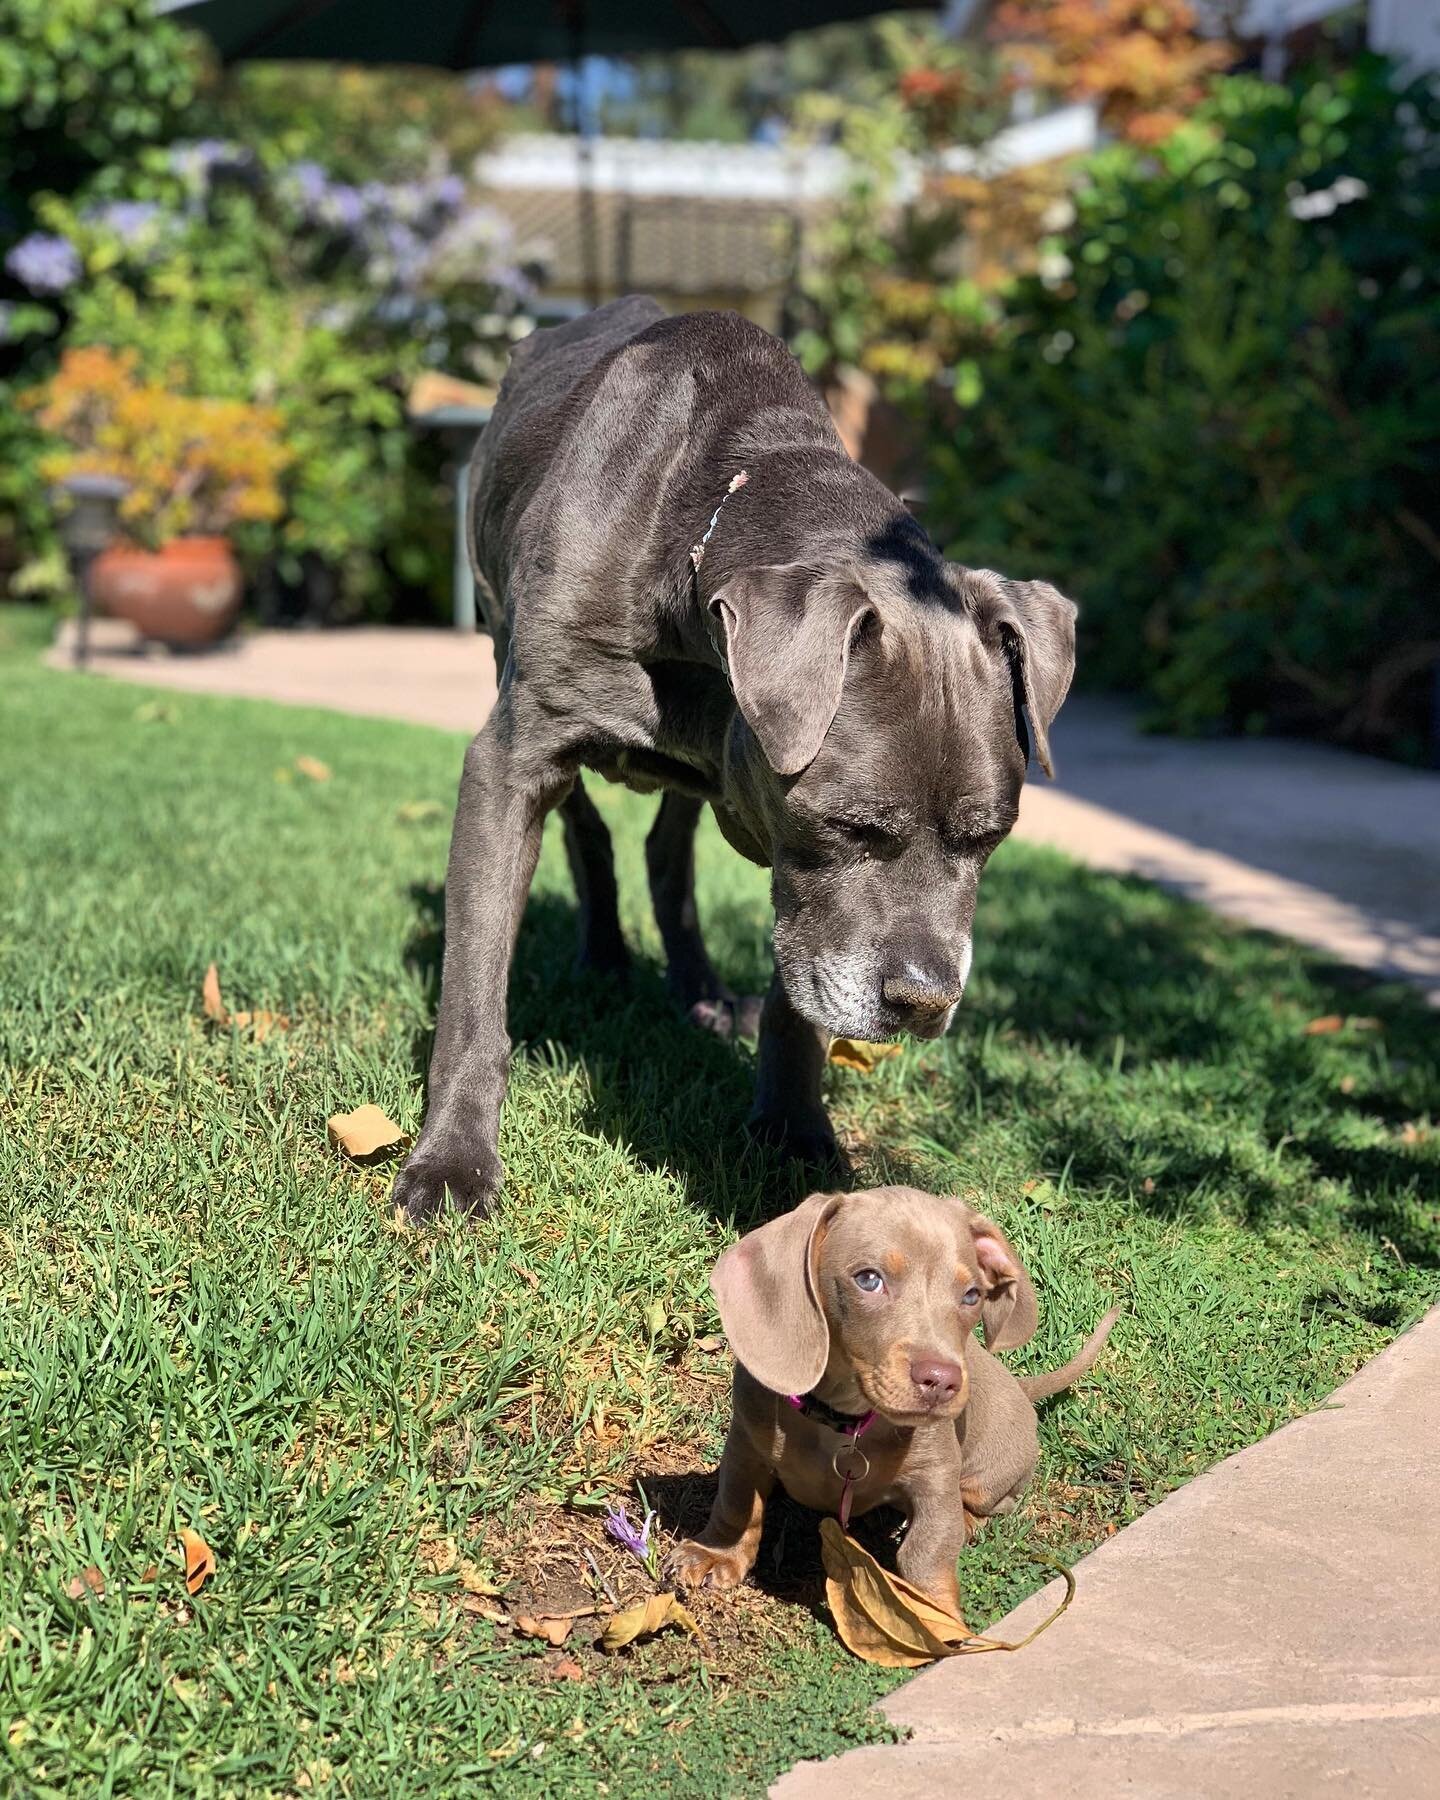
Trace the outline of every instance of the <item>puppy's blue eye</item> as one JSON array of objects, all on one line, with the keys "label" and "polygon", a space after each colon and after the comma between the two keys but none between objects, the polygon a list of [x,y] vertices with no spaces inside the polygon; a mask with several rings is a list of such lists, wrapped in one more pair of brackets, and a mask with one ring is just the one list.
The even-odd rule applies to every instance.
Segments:
[{"label": "puppy's blue eye", "polygon": [[853,1278],[856,1285],[863,1291],[871,1293],[880,1291],[884,1286],[883,1278],[877,1270],[871,1269],[863,1269],[854,1273]]},{"label": "puppy's blue eye", "polygon": [[978,1287],[970,1286],[961,1297],[961,1305],[968,1308],[977,1305],[980,1298]]}]

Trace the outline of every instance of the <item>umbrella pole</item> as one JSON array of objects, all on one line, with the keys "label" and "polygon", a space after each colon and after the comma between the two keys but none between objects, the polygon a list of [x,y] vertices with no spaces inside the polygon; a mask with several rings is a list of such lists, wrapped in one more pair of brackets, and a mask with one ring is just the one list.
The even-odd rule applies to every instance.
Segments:
[{"label": "umbrella pole", "polygon": [[571,56],[574,79],[577,137],[577,192],[583,291],[586,306],[594,310],[600,303],[599,247],[594,176],[594,148],[592,127],[584,102],[585,8],[582,0],[568,10],[571,32]]}]

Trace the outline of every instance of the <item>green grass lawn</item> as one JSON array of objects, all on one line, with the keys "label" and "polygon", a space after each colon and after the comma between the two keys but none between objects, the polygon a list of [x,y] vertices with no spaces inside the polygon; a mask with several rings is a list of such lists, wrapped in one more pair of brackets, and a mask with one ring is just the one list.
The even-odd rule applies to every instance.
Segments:
[{"label": "green grass lawn", "polygon": [[[706,1272],[731,1234],[799,1197],[794,1179],[743,1142],[749,1056],[693,1033],[667,1007],[643,894],[641,840],[654,805],[596,785],[615,835],[638,970],[627,993],[572,975],[573,901],[552,827],[512,982],[516,1062],[504,1125],[506,1199],[483,1228],[397,1234],[386,1205],[394,1164],[358,1169],[326,1146],[326,1115],[371,1100],[415,1131],[437,981],[441,881],[462,742],[441,733],[256,704],[174,697],[39,668],[40,617],[0,613],[0,1657],[0,1787],[27,1795],[751,1795],[790,1762],[884,1734],[868,1707],[888,1679],[846,1658],[820,1605],[813,1518],[777,1506],[753,1587],[696,1605],[708,1647],[672,1634],[607,1660],[587,1618],[557,1651],[484,1615],[592,1601],[586,1553],[622,1598],[646,1591],[645,1572],[604,1541],[597,1508],[641,1481],[669,1531],[701,1519],[727,1413],[727,1358],[692,1342],[716,1331]],[[906,1179],[972,1194],[1004,1221],[1037,1279],[1043,1326],[1017,1365],[1061,1361],[1114,1295],[1127,1310],[1095,1375],[1045,1412],[1041,1472],[1027,1503],[968,1552],[962,1579],[972,1624],[989,1621],[1044,1579],[1031,1548],[1071,1559],[1207,1465],[1312,1405],[1436,1296],[1440,1240],[1435,1019],[1407,996],[1326,972],[1299,950],[1236,931],[1140,883],[1092,875],[1028,846],[1006,845],[983,884],[974,981],[954,1034],[861,1076],[835,1073],[831,1101],[864,1180]],[[700,897],[716,961],[737,987],[761,984],[768,959],[766,882],[705,832]],[[289,1015],[265,1041],[203,1022],[200,979],[214,959],[230,1004]],[[195,1599],[185,1594],[176,1528],[198,1528],[218,1554],[218,1572]],[[1363,1022],[1308,1036],[1306,1022],[1332,1012]],[[323,784],[293,772],[300,754],[331,765]],[[93,1564],[105,1593],[70,1587]]]}]

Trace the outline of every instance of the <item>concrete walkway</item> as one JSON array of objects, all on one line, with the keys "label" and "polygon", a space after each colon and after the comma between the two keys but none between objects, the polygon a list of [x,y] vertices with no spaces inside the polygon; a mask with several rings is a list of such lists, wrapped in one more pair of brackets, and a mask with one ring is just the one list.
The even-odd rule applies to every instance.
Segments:
[{"label": "concrete walkway", "polygon": [[[1190,741],[1142,736],[1125,704],[1079,696],[1068,701],[1052,733],[1060,780],[1052,786],[1036,773],[1024,790],[1018,835],[1062,849],[1092,866],[1145,876],[1247,924],[1285,935],[1375,974],[1412,982],[1440,1006],[1440,777],[1323,746],[1271,740]],[[482,724],[494,696],[493,656],[488,638],[442,630],[365,628],[323,632],[256,632],[211,653],[176,655],[143,647],[128,624],[98,619],[93,629],[91,666],[96,672],[186,691],[240,695],[388,717],[472,732]],[[70,666],[72,637],[68,626],[48,656],[53,666]]]},{"label": "concrete walkway", "polygon": [[[1198,1477],[1076,1565],[1077,1599],[1058,1623],[1023,1652],[950,1660],[921,1673],[891,1696],[884,1711],[914,1734],[901,1745],[861,1749],[824,1763],[801,1764],[771,1789],[776,1800],[947,1800],[974,1790],[1017,1800],[1109,1800],[1118,1793],[1153,1800],[1308,1800],[1331,1794],[1354,1800],[1422,1800],[1440,1789],[1440,1310],[1379,1355],[1319,1409]],[[994,1628],[994,1635],[1015,1640],[1047,1614],[1063,1591],[1058,1580]]]},{"label": "concrete walkway", "polygon": [[1411,770],[1332,747],[1277,739],[1186,740],[1143,735],[1135,729],[1133,708],[1121,702],[1079,695],[1066,703],[1052,733],[1058,776],[1053,787],[1038,776],[1023,791],[1019,835],[1052,845],[1093,866],[1144,876],[1243,922],[1290,937],[1354,966],[1418,984],[1434,1004],[1440,1004],[1440,774]]},{"label": "concrete walkway", "polygon": [[[362,627],[329,631],[262,631],[241,633],[212,650],[173,653],[143,640],[126,622],[97,618],[91,625],[89,668],[92,672],[177,691],[262,699],[473,732],[483,724],[495,696],[494,652],[489,637],[447,629]],[[44,660],[53,668],[74,668],[74,623],[66,620]]]}]

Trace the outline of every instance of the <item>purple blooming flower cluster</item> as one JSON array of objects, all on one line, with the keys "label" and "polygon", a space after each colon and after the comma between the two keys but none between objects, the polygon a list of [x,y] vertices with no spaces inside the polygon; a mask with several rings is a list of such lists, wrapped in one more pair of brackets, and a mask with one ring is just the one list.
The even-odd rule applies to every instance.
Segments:
[{"label": "purple blooming flower cluster", "polygon": [[251,162],[251,153],[243,146],[223,139],[204,139],[172,145],[167,156],[171,172],[180,176],[192,187],[203,190],[217,169],[243,167]]},{"label": "purple blooming flower cluster", "polygon": [[52,295],[61,293],[79,281],[83,273],[83,265],[79,253],[69,240],[56,234],[35,232],[29,235],[13,246],[5,258],[5,267],[16,280],[34,294]]},{"label": "purple blooming flower cluster", "polygon": [[155,202],[131,200],[120,200],[89,209],[84,216],[87,223],[92,223],[113,234],[127,247],[132,247],[147,236],[161,218],[161,207]]},{"label": "purple blooming flower cluster", "polygon": [[359,186],[336,180],[315,161],[300,161],[279,172],[276,192],[293,207],[303,224],[340,236],[363,258],[368,278],[378,286],[412,290],[421,284],[429,271],[430,247],[462,210],[466,193],[463,178],[451,171],[420,179],[390,183],[372,181]]}]

